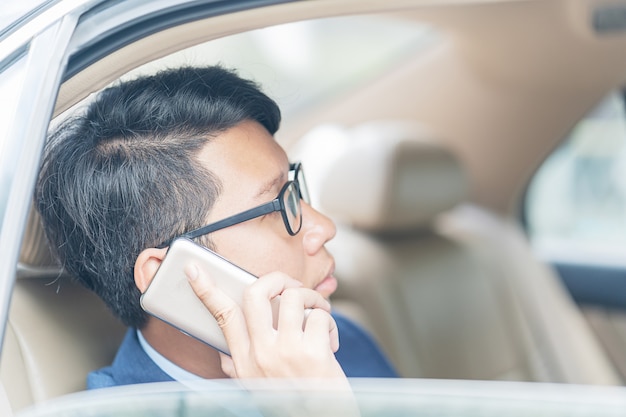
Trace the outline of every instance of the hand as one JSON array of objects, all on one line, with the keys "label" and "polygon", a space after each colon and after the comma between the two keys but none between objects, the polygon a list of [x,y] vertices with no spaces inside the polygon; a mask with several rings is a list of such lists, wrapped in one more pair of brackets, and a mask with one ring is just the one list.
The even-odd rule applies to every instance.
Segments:
[{"label": "hand", "polygon": [[[231,359],[222,354],[222,370],[231,377],[244,378],[336,378],[345,380],[345,375],[334,355],[339,346],[337,326],[330,313],[330,304],[316,291],[302,287],[301,283],[280,272],[275,272],[261,277],[245,291],[241,307],[214,285],[211,279],[195,265],[188,265],[185,270],[193,290],[216,319],[223,332],[231,353]],[[273,326],[274,319],[272,311],[271,300],[280,295],[280,308],[276,330]],[[306,308],[312,309],[305,320]]]}]

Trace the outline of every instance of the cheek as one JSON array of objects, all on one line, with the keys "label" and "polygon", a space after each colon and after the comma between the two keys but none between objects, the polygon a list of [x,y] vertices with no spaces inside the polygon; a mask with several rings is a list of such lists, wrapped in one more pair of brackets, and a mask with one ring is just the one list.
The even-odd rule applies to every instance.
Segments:
[{"label": "cheek", "polygon": [[300,281],[305,281],[305,255],[301,240],[296,237],[286,237],[278,236],[276,232],[259,227],[234,227],[216,233],[213,239],[218,253],[233,263],[255,275],[259,276],[276,271],[283,272]]}]

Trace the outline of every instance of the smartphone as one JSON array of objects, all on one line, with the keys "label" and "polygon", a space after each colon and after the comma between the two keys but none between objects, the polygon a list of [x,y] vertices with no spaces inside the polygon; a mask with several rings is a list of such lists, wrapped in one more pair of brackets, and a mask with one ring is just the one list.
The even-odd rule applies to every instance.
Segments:
[{"label": "smartphone", "polygon": [[[184,272],[185,266],[191,263],[195,263],[201,271],[209,275],[218,287],[241,306],[244,289],[255,281],[257,277],[225,259],[216,253],[185,238],[178,238],[172,242],[162,262],[148,288],[141,296],[140,300],[141,306],[147,313],[164,321],[185,333],[203,342],[224,353],[231,355],[223,334],[214,317],[195,294]],[[277,306],[273,306],[275,311]]]}]

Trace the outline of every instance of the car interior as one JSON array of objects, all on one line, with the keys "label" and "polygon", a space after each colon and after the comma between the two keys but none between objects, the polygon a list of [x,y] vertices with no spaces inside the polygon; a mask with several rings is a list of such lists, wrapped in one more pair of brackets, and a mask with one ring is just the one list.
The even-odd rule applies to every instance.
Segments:
[{"label": "car interior", "polygon": [[[519,227],[497,214],[467,202],[467,180],[465,171],[454,154],[442,146],[436,135],[419,125],[395,121],[362,123],[333,136],[345,135],[349,144],[328,163],[318,183],[320,209],[334,217],[340,226],[336,237],[328,244],[337,261],[337,272],[341,285],[334,301],[335,307],[349,311],[375,334],[404,377],[520,380],[608,384],[617,383],[618,379],[577,309],[554,273],[535,259]],[[314,147],[321,143],[314,132],[306,137],[307,145]],[[317,154],[305,147],[304,154]]]},{"label": "car interior", "polygon": [[[366,81],[314,102],[303,112],[285,118],[277,138],[293,159],[303,161],[314,204],[337,222],[337,236],[327,245],[335,258],[339,285],[332,307],[370,331],[402,377],[526,381],[623,386],[626,375],[626,348],[625,313],[577,304],[560,279],[557,270],[534,253],[524,227],[521,204],[531,177],[570,131],[602,98],[626,82],[626,32],[601,32],[589,16],[608,2],[587,0],[460,2],[373,2],[368,5],[347,1],[286,3],[190,21],[140,37],[72,72],[60,87],[54,117],[61,117],[99,90],[135,70],[152,71],[162,57],[229,35],[284,23],[366,13],[395,21],[423,23],[437,31],[437,41],[424,47],[419,54],[406,54]],[[0,377],[13,411],[84,389],[86,373],[111,363],[125,330],[92,293],[73,282],[52,258],[35,211],[30,211],[23,241],[0,361]]]}]

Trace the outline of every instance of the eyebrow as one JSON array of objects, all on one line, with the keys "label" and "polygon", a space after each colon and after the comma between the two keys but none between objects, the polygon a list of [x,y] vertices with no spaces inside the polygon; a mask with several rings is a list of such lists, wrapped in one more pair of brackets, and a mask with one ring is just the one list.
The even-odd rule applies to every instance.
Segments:
[{"label": "eyebrow", "polygon": [[271,180],[263,184],[259,191],[255,196],[256,199],[268,193],[274,189],[280,187],[284,181],[285,177],[285,172],[280,172]]}]

